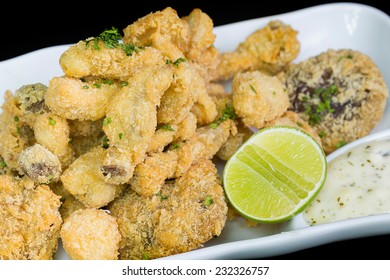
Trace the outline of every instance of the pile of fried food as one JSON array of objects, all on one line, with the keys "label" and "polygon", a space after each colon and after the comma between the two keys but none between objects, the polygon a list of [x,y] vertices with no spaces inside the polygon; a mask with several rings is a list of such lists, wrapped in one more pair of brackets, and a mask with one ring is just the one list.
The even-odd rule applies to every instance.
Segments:
[{"label": "pile of fried food", "polygon": [[[316,116],[322,120],[333,113],[332,104],[314,91],[315,85],[295,83],[297,76],[308,68],[292,63],[299,53],[300,43],[297,37],[298,32],[289,25],[277,20],[271,21],[251,34],[231,52],[221,53],[214,45],[213,20],[198,8],[181,18],[174,9],[168,7],[163,10],[148,14],[123,29],[123,36],[114,28],[70,46],[62,55],[59,62],[64,75],[52,78],[47,86],[40,83],[24,85],[14,92],[6,91],[0,122],[0,259],[53,259],[58,248],[59,238],[70,259],[154,259],[200,248],[209,240],[220,235],[227,221],[229,208],[214,159],[226,160],[258,129],[274,125],[288,125],[300,128],[309,133],[321,144],[326,140],[326,151],[331,152],[340,140],[353,141],[340,131],[337,140],[328,138],[330,126],[321,126],[324,122],[313,123],[311,112],[323,101],[325,108]],[[329,95],[341,90],[344,83],[338,74],[328,73],[316,78],[326,84],[322,89]],[[387,89],[379,73],[375,72],[381,85],[368,89],[376,96]],[[364,134],[380,119],[385,103],[382,98],[378,115]],[[231,93],[223,84],[231,80]],[[304,88],[297,98],[296,87]],[[351,55],[352,51],[344,50],[343,56]],[[333,74],[337,88],[330,83]],[[352,62],[353,58],[345,58],[346,62]],[[315,97],[319,102],[309,103]],[[328,134],[320,135],[327,128]]]}]

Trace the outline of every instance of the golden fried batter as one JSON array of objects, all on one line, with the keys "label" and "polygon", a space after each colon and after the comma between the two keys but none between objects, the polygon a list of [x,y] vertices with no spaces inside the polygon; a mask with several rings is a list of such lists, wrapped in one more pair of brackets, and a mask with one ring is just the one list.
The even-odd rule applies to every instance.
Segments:
[{"label": "golden fried batter", "polygon": [[61,204],[60,197],[54,194],[47,185],[41,185],[35,186],[33,181],[26,177],[19,179],[6,175],[0,175],[0,260],[52,260],[57,249],[62,221],[59,210]]},{"label": "golden fried batter", "polygon": [[117,220],[122,238],[120,245],[120,259],[152,259],[185,252],[202,247],[205,242],[220,234],[225,224],[227,216],[227,204],[216,167],[210,160],[200,160],[195,164],[184,174],[174,182],[164,185],[159,194],[148,198],[140,196],[130,190],[109,205],[109,210]]},{"label": "golden fried batter", "polygon": [[166,61],[160,51],[152,47],[147,46],[132,53],[132,55],[127,55],[125,51],[119,46],[115,48],[107,48],[100,39],[98,42],[98,48],[93,47],[92,43],[87,46],[87,41],[80,41],[76,44],[69,47],[60,57],[60,65],[65,75],[71,77],[80,78],[92,76],[92,77],[103,78],[113,80],[127,81],[130,76],[137,72],[140,68],[150,66],[165,65]]},{"label": "golden fried batter", "polygon": [[278,78],[264,74],[259,71],[250,71],[247,72],[236,74],[232,83],[233,105],[237,116],[241,118],[244,124],[249,127],[262,128],[266,122],[270,121],[282,115],[286,111],[290,104],[288,95],[285,87]]},{"label": "golden fried batter", "polygon": [[116,219],[103,210],[99,209],[79,209],[71,214],[64,222],[61,228],[61,238],[64,249],[71,259],[76,260],[117,260],[118,258],[119,243],[121,239]]},{"label": "golden fried batter", "polygon": [[179,124],[187,115],[190,112],[193,105],[198,100],[199,96],[207,94],[205,82],[195,69],[191,67],[188,63],[182,62],[177,65],[172,66],[174,77],[175,77],[170,87],[166,91],[162,97],[161,102],[158,108],[157,115],[159,124]]},{"label": "golden fried batter", "polygon": [[129,84],[121,89],[121,91],[111,100],[103,125],[103,129],[109,141],[110,145],[107,150],[105,158],[102,163],[101,169],[106,181],[111,183],[118,184],[127,183],[132,177],[135,166],[141,162],[144,158],[149,145],[155,132],[157,124],[157,106],[159,105],[161,97],[170,85],[173,79],[172,68],[168,65],[146,68],[138,72],[128,80]]},{"label": "golden fried batter", "polygon": [[321,139],[317,132],[315,131],[313,127],[309,125],[306,121],[301,118],[298,113],[291,111],[286,111],[283,115],[269,122],[265,123],[265,127],[280,125],[293,126],[291,127],[299,128],[310,134],[321,146],[322,144]]},{"label": "golden fried batter", "polygon": [[104,181],[100,174],[100,167],[105,155],[105,149],[99,146],[92,149],[79,157],[64,171],[60,177],[60,179],[65,189],[70,192],[73,196],[89,208],[99,208],[106,205],[117,197],[122,192],[125,187],[124,185],[118,185],[110,184]]},{"label": "golden fried batter", "polygon": [[105,116],[108,104],[111,99],[121,88],[121,84],[117,81],[98,78],[88,80],[62,76],[64,77],[55,77],[50,80],[47,93],[45,97],[45,101],[48,107],[59,116],[72,120],[88,120],[95,121]]},{"label": "golden fried batter", "polygon": [[57,156],[52,153],[44,146],[37,143],[32,146],[28,147],[21,152],[18,161],[18,163],[22,172],[21,173],[26,175],[36,182],[38,183],[45,184],[52,182],[56,182],[59,178],[62,172],[62,167],[60,161]]},{"label": "golden fried batter", "polygon": [[246,71],[259,70],[271,74],[275,74],[279,72],[296,58],[299,53],[300,47],[300,43],[297,37],[298,32],[289,25],[279,20],[273,20],[263,27],[257,30],[247,37],[244,42],[239,44],[234,51],[221,54],[221,62],[217,67],[218,77],[216,80],[226,80],[232,78],[235,74]]},{"label": "golden fried batter", "polygon": [[185,57],[184,55],[187,51],[189,47],[190,35],[190,30],[187,22],[179,17],[176,11],[172,7],[168,7],[162,10],[154,12],[140,18],[136,21],[128,26],[123,30],[124,34],[123,41],[126,45],[130,43],[139,46],[152,46],[157,49],[160,50],[163,55],[174,61],[174,60]]}]

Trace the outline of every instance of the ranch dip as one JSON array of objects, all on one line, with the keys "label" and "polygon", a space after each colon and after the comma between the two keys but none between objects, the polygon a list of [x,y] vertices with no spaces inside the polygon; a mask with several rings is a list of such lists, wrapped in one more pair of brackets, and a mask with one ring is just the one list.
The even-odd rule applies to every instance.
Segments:
[{"label": "ranch dip", "polygon": [[327,223],[375,214],[386,213],[390,213],[390,138],[374,141],[367,144],[363,143],[349,150],[330,161],[328,167],[328,174],[324,185],[312,203],[307,207],[303,213],[304,218],[308,224],[314,225]]}]

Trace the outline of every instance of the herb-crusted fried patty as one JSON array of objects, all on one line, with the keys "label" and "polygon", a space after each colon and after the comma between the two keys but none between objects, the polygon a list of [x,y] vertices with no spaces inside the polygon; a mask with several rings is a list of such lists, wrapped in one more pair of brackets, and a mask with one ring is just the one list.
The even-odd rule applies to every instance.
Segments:
[{"label": "herb-crusted fried patty", "polygon": [[296,112],[314,128],[321,137],[323,147],[326,153],[330,153],[342,145],[366,135],[371,131],[383,116],[388,92],[383,76],[373,60],[368,56],[358,51],[349,49],[330,49],[291,66],[278,76],[286,85],[291,105],[290,109]]}]

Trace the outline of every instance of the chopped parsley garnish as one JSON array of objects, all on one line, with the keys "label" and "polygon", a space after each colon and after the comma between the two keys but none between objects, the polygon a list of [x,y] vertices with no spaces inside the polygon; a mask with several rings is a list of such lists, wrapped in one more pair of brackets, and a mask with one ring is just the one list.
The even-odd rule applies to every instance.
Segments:
[{"label": "chopped parsley garnish", "polygon": [[105,149],[107,149],[109,146],[109,138],[108,140],[107,136],[104,136],[102,140],[102,142],[101,146]]},{"label": "chopped parsley garnish", "polygon": [[212,205],[214,203],[213,199],[209,196],[207,196],[203,202],[203,205],[207,207],[208,206]]},{"label": "chopped parsley garnish", "polygon": [[52,118],[50,116],[49,120],[49,124],[53,126],[56,124],[56,121]]},{"label": "chopped parsley garnish", "polygon": [[109,117],[106,117],[103,121],[103,126],[105,126],[111,123],[112,121],[113,120]]},{"label": "chopped parsley garnish", "polygon": [[228,119],[235,120],[237,119],[237,116],[232,105],[233,104],[226,104],[226,106],[223,112],[222,113],[221,117],[220,117],[215,121],[209,125],[211,129],[212,128],[215,128],[219,126],[219,124],[220,124]]},{"label": "chopped parsley garnish", "polygon": [[122,38],[117,28],[113,27],[110,29],[105,30],[97,36],[86,40],[86,48],[88,48],[90,43],[93,42],[92,48],[98,50],[100,49],[98,43],[101,40],[106,48],[111,48],[111,49],[115,48],[119,46],[119,42]]},{"label": "chopped parsley garnish", "polygon": [[118,136],[121,141],[123,137],[123,133],[119,133]]},{"label": "chopped parsley garnish", "polygon": [[121,47],[124,52],[125,52],[127,56],[133,56],[131,55],[135,52],[138,52],[143,49],[145,48],[143,47],[138,47],[133,44],[129,43],[131,44],[120,44]]},{"label": "chopped parsley garnish", "polygon": [[251,90],[256,94],[257,94],[257,92],[255,88],[254,89],[253,85],[249,84]]},{"label": "chopped parsley garnish", "polygon": [[115,83],[111,80],[107,79],[101,79],[97,81],[92,85],[97,88],[101,88],[101,85],[104,84],[111,85]]},{"label": "chopped parsley garnish", "polygon": [[103,42],[105,47],[111,49],[117,48],[118,46],[125,52],[127,56],[132,56],[133,52],[138,52],[143,49],[145,48],[136,46],[133,44],[125,44],[121,42],[122,38],[122,36],[119,32],[117,28],[113,27],[111,29],[107,29],[97,36],[85,40],[86,46],[87,49],[92,43],[92,48],[96,50],[100,49],[99,45],[99,41]]},{"label": "chopped parsley garnish", "polygon": [[157,193],[156,196],[160,197],[161,202],[162,201],[165,200],[169,198],[170,197],[166,195],[162,195],[161,192],[161,191]]},{"label": "chopped parsley garnish", "polygon": [[15,116],[14,119],[15,122],[18,122],[19,121],[19,117],[17,116]]},{"label": "chopped parsley garnish", "polygon": [[87,85],[85,85],[81,88],[85,89],[89,89],[89,86]]},{"label": "chopped parsley garnish", "polygon": [[173,143],[170,145],[170,149],[176,149],[180,148],[180,145],[177,143]]},{"label": "chopped parsley garnish", "polygon": [[336,149],[337,149],[347,144],[347,142],[343,140],[339,141],[336,145]]},{"label": "chopped parsley garnish", "polygon": [[312,99],[319,102],[309,102],[309,98],[306,96],[300,99],[303,103],[304,108],[304,112],[309,118],[309,124],[314,125],[319,123],[324,115],[334,112],[331,101],[333,95],[337,93],[338,89],[336,85],[331,85],[328,87],[323,87],[314,89],[314,93]]},{"label": "chopped parsley garnish", "polygon": [[185,62],[186,62],[186,58],[180,57],[182,58],[179,58],[174,61],[173,61],[169,59],[166,60],[166,64],[173,65],[177,67],[178,67],[180,63]]},{"label": "chopped parsley garnish", "polygon": [[127,86],[128,84],[128,82],[126,81],[121,81],[120,84],[121,87]]},{"label": "chopped parsley garnish", "polygon": [[7,167],[7,165],[5,161],[3,160],[1,160],[0,163],[0,167],[3,168]]},{"label": "chopped parsley garnish", "polygon": [[166,131],[175,131],[173,127],[171,125],[165,124],[166,125],[162,125],[160,128],[161,130]]}]

